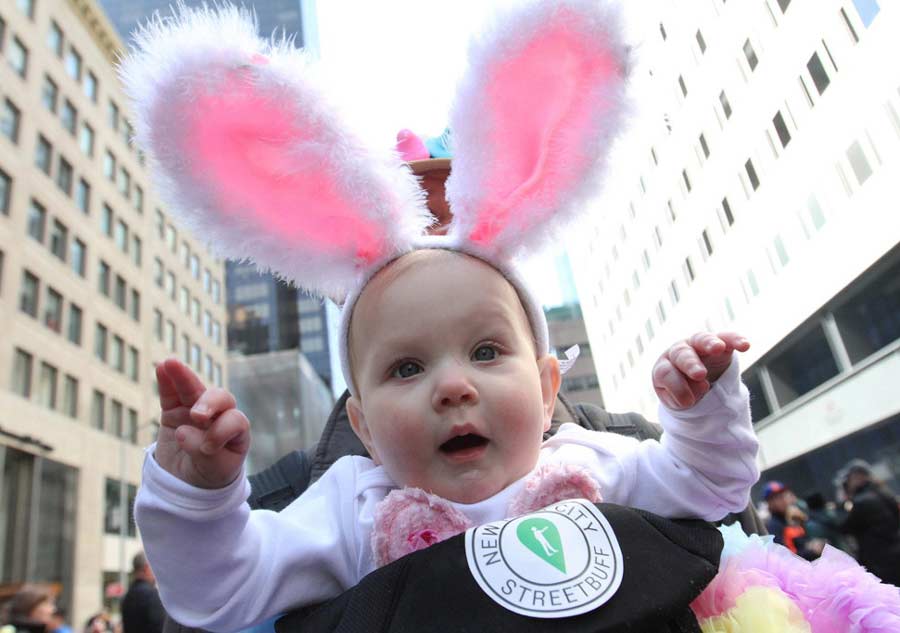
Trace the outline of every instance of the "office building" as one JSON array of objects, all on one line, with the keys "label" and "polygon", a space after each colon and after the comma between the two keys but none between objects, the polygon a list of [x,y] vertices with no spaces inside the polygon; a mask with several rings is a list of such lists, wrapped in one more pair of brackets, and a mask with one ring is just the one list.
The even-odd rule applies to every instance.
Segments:
[{"label": "office building", "polygon": [[225,384],[224,266],[199,242],[173,223],[153,192],[144,159],[132,144],[128,107],[112,66],[124,46],[97,1],[9,0],[0,5],[0,243],[0,493],[0,598],[24,581],[49,583],[57,588],[73,622],[81,622],[100,609],[108,590],[112,593],[140,545],[127,512],[139,482],[144,447],[154,438],[159,411],[153,364],[175,354],[189,364],[210,384]]},{"label": "office building", "polygon": [[872,461],[877,475],[899,491],[900,447],[900,244],[900,67],[888,61],[900,58],[900,5],[872,0],[765,0],[749,3],[709,0],[689,3],[627,3],[626,12],[636,46],[632,80],[636,116],[613,155],[606,189],[572,259],[592,346],[605,351],[594,356],[604,397],[610,410],[638,409],[649,417],[656,412],[649,371],[660,354],[675,341],[699,330],[735,330],[747,336],[753,347],[740,358],[760,442],[763,477],[781,477],[800,493],[834,494],[833,473],[853,456]]}]

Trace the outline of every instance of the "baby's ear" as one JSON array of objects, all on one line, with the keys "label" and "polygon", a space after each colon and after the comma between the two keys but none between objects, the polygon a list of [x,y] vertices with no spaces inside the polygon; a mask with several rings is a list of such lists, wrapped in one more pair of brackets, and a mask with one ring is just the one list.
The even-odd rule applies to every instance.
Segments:
[{"label": "baby's ear", "polygon": [[381,463],[376,451],[372,442],[371,434],[361,407],[361,403],[358,397],[352,395],[346,402],[346,409],[351,427],[354,432],[366,448],[370,456],[377,465]]},{"label": "baby's ear", "polygon": [[551,425],[552,418],[557,397],[561,383],[561,376],[558,358],[551,354],[547,354],[538,359],[538,366],[540,374],[541,387],[544,413],[544,432],[548,431]]}]

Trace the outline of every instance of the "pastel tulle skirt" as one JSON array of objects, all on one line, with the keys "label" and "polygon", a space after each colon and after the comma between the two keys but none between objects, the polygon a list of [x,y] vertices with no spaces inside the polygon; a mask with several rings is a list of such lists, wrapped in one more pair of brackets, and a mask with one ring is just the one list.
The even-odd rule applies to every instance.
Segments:
[{"label": "pastel tulle skirt", "polygon": [[692,605],[704,633],[900,633],[900,588],[882,583],[876,576],[865,571],[851,556],[827,545],[820,559],[810,563],[772,541],[772,537],[746,536],[737,524],[720,528],[725,540],[719,573]]}]

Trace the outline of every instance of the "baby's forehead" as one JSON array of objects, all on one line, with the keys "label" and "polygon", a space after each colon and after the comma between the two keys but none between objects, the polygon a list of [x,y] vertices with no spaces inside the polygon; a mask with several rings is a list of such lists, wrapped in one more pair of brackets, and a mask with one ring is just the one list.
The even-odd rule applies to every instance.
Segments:
[{"label": "baby's forehead", "polygon": [[[511,326],[523,326],[532,339],[531,328],[524,306],[515,288],[500,271],[480,259],[460,252],[436,249],[415,251],[395,260],[370,280],[356,303],[351,320],[351,332],[370,328],[372,319],[420,319],[428,314],[439,314],[462,303],[471,308],[477,313],[483,311],[485,317],[504,316]],[[397,313],[399,306],[416,304],[417,314]],[[400,323],[391,323],[387,325],[398,327]]]}]

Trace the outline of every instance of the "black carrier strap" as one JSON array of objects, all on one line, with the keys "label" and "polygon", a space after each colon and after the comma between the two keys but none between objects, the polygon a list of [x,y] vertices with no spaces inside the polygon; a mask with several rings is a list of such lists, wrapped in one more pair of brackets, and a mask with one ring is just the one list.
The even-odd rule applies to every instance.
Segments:
[{"label": "black carrier strap", "polygon": [[304,491],[310,485],[311,462],[305,451],[293,451],[280,459],[272,466],[256,474],[249,476],[251,487],[251,494],[247,501],[252,509],[268,509],[278,512],[285,508]]}]

